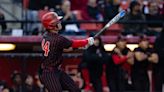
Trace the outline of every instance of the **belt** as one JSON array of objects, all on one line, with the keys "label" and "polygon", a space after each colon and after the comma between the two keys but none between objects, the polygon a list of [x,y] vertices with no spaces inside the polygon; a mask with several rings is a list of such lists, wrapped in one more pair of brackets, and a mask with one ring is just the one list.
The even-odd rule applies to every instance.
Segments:
[{"label": "belt", "polygon": [[59,70],[60,70],[60,65],[59,67],[51,66],[44,66],[42,63],[41,65],[41,69],[50,71]]}]

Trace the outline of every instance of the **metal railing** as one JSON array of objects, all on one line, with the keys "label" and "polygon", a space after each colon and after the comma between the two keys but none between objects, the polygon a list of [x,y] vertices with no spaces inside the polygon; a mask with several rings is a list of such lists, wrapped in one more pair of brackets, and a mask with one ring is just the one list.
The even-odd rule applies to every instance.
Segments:
[{"label": "metal railing", "polygon": [[[116,23],[123,24],[138,24],[136,23],[143,24],[164,24],[164,21],[162,20],[158,21],[119,21]],[[84,23],[106,23],[109,21],[105,20],[107,21],[103,21],[89,20],[80,20],[76,21],[62,21],[62,22],[67,24],[76,23],[81,23],[79,24]],[[0,23],[6,22],[7,23],[39,23],[42,21],[36,21],[22,20],[6,20],[4,21],[0,20]]]},{"label": "metal railing", "polygon": [[[9,24],[7,23],[12,24],[20,24],[19,29],[23,29],[25,33],[28,29],[27,28],[28,23],[29,24],[36,24],[42,22],[40,21],[36,21],[22,20],[6,20],[4,21],[0,20],[0,25],[1,23],[5,23]],[[152,24],[157,25],[161,25],[161,28],[164,27],[164,21],[162,20],[158,21],[119,21],[116,23],[123,24],[140,24],[141,25],[146,24],[147,25]],[[61,21],[65,24],[73,24],[71,23],[76,24],[83,24],[88,23],[101,24],[105,25],[108,21],[102,21],[88,20],[90,21],[86,20],[81,20],[79,21]]]}]

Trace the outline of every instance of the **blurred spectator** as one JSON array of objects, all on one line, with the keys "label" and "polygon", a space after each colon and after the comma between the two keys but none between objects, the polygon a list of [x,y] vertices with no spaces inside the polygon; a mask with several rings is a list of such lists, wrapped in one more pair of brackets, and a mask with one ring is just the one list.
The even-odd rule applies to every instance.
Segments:
[{"label": "blurred spectator", "polygon": [[[132,1],[130,4],[130,11],[127,15],[127,16],[124,17],[124,21],[126,22],[131,21],[135,22],[139,21],[143,21],[144,22],[145,21],[145,17],[142,13],[141,11],[141,7],[139,3],[136,1]],[[126,35],[130,34],[135,35],[137,35],[145,33],[146,29],[145,31],[145,25],[143,24],[136,23],[138,24],[134,23],[136,24],[132,23],[134,24],[125,24],[124,27],[125,28],[123,33]]]},{"label": "blurred spectator", "polygon": [[84,87],[83,86],[83,82],[84,83],[81,77],[81,76],[80,72],[76,69],[70,69],[68,74],[70,75],[70,76],[73,80],[78,86],[80,88]]},{"label": "blurred spectator", "polygon": [[[163,17],[158,10],[158,6],[156,2],[150,2],[149,7],[149,14],[146,15],[146,20],[149,21],[159,21],[163,20]],[[160,24],[148,24],[148,31],[149,29],[148,35],[157,35],[162,29],[162,23]]]},{"label": "blurred spectator", "polygon": [[0,92],[5,92],[6,89],[6,91],[7,92],[7,90],[10,91],[10,90],[7,85],[6,81],[2,80],[0,80]]},{"label": "blurred spectator", "polygon": [[158,56],[155,52],[154,49],[149,47],[149,42],[147,37],[143,36],[140,37],[139,47],[134,50],[134,54],[135,54],[134,56],[135,60],[134,64],[132,68],[132,82],[134,89],[135,92],[149,92],[150,86],[148,74],[148,68],[151,63],[158,63]]},{"label": "blurred spectator", "polygon": [[22,77],[21,73],[15,72],[17,73],[13,73],[12,77],[13,87],[12,88],[13,92],[24,92],[23,89],[22,83],[23,85]]},{"label": "blurred spectator", "polygon": [[6,88],[3,88],[2,92],[12,92],[8,87],[4,87]]},{"label": "blurred spectator", "polygon": [[159,9],[160,15],[161,13],[164,17],[164,1],[162,0],[158,0],[157,2]]},{"label": "blurred spectator", "polygon": [[[121,11],[121,10],[128,10],[130,2],[131,3],[131,1],[134,1],[134,0],[121,0],[121,1],[120,0],[116,0],[118,3],[121,3],[119,4],[121,6],[119,7],[119,11]],[[135,0],[135,1],[138,1],[138,0]],[[115,0],[114,0],[115,1]]]},{"label": "blurred spectator", "polygon": [[[112,54],[112,60],[114,64],[112,67],[114,68],[112,69],[107,67],[107,68],[109,72],[107,72],[107,76],[109,88],[110,88],[110,92],[125,92],[130,91],[130,84],[127,82],[131,81],[130,75],[131,71],[131,65],[133,65],[134,61],[133,57],[133,53],[126,47],[126,39],[124,37],[120,36],[119,35],[118,40],[116,43],[116,46],[113,51]],[[110,74],[113,73],[114,75]],[[112,70],[109,70],[110,69]]]},{"label": "blurred spectator", "polygon": [[71,21],[69,22],[73,21],[77,21],[77,19],[75,15],[75,13],[74,15],[72,11],[71,10],[71,4],[69,0],[63,0],[61,7],[61,9],[59,9],[55,12],[57,12],[59,16],[63,16],[63,20],[62,18],[63,23],[62,21],[63,29],[61,30],[65,31],[63,33],[68,35],[69,34],[76,34],[74,35],[79,34],[81,33],[82,34],[85,32],[79,29],[79,25],[75,23],[68,23],[70,24],[64,22]]},{"label": "blurred spectator", "polygon": [[88,0],[88,4],[87,5],[82,11],[82,18],[85,20],[97,20],[102,21],[103,19],[102,15],[99,10],[97,5],[96,0]]},{"label": "blurred spectator", "polygon": [[142,7],[142,10],[143,14],[147,15],[148,13],[149,15],[149,5],[150,1],[143,0],[145,1],[141,2],[140,3]]},{"label": "blurred spectator", "polygon": [[[95,38],[95,42],[94,45],[89,47],[83,54],[82,62],[86,62],[85,63],[89,72],[90,80],[86,80],[89,81],[92,83],[93,87],[95,90],[95,92],[102,92],[102,84],[101,79],[103,68],[103,62],[107,61],[106,60],[107,53],[106,53],[104,48],[103,45],[103,44],[100,38]],[[87,79],[86,77],[88,76],[83,76],[85,80],[86,79]],[[84,73],[83,71],[82,74]]]},{"label": "blurred spectator", "polygon": [[117,84],[116,80],[117,82],[117,65],[114,64],[111,53],[108,57],[108,61],[106,63],[106,74],[107,84],[110,90],[110,92],[116,92],[117,91],[117,87],[119,87],[115,84]]},{"label": "blurred spectator", "polygon": [[56,12],[61,16],[63,16],[63,21],[71,21],[69,20],[73,21],[76,20],[76,16],[72,13],[71,8],[71,2],[68,0],[63,0],[62,4],[61,5],[61,10],[57,11]]},{"label": "blurred spectator", "polygon": [[29,0],[29,5],[27,9],[28,9],[27,12],[27,14],[25,14],[25,20],[30,21],[34,21],[34,23],[29,23],[24,25],[24,30],[26,30],[25,34],[30,35],[32,35],[33,32],[37,30],[39,30],[40,26],[40,24],[35,21],[39,21],[38,15],[39,17],[38,12],[42,7],[43,6],[41,1],[39,0]]},{"label": "blurred spectator", "polygon": [[156,39],[154,47],[155,47],[155,49],[157,52],[159,56],[159,63],[155,65],[154,70],[154,76],[155,80],[153,81],[155,81],[154,86],[155,84],[155,91],[153,92],[162,92],[162,87],[164,83],[164,42],[163,44],[164,40],[164,26],[163,29],[159,37]]},{"label": "blurred spectator", "polygon": [[87,92],[92,90],[92,86],[90,82],[90,75],[88,69],[88,65],[87,67],[88,60],[86,60],[87,58],[86,59],[87,55],[87,51],[85,50],[83,53],[83,55],[81,63],[79,65],[79,69],[81,73],[81,75],[84,81],[84,90]]},{"label": "blurred spectator", "polygon": [[38,75],[35,75],[36,83],[36,92],[46,92],[46,88],[44,86],[41,82]]},{"label": "blurred spectator", "polygon": [[26,80],[25,78],[25,83],[24,87],[23,92],[36,92],[36,87],[34,85],[34,81],[32,76],[31,75],[27,75]]},{"label": "blurred spectator", "polygon": [[80,10],[84,8],[82,7],[85,7],[87,3],[88,0],[80,0],[80,2],[77,0],[70,0],[72,5],[72,10]]},{"label": "blurred spectator", "polygon": [[1,30],[2,33],[5,32],[6,28],[7,30],[7,26],[6,22],[4,22],[5,21],[5,17],[3,13],[1,11],[0,14],[0,21],[3,21],[3,22],[0,22],[1,28],[2,32]]},{"label": "blurred spectator", "polygon": [[119,8],[119,4],[115,2],[113,1],[115,0],[105,0],[104,9],[104,18],[105,20],[109,20],[113,18],[118,12]]},{"label": "blurred spectator", "polygon": [[42,4],[41,0],[29,0],[29,2],[28,9],[31,10],[37,11],[41,9],[43,7]]},{"label": "blurred spectator", "polygon": [[60,6],[63,0],[41,0],[42,4],[42,8],[46,7],[45,6],[49,8],[50,10],[54,10],[60,8]]}]

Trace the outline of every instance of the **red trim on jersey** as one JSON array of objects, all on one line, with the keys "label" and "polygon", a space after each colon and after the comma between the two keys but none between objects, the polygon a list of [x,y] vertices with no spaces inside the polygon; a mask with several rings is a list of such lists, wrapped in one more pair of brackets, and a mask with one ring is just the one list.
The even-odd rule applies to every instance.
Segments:
[{"label": "red trim on jersey", "polygon": [[82,47],[83,47],[88,44],[88,40],[84,39],[86,40],[75,40],[71,41],[73,42],[71,47],[75,48]]},{"label": "red trim on jersey", "polygon": [[122,57],[121,57],[117,55],[112,55],[113,60],[116,65],[119,64],[123,63],[127,61],[127,57],[126,56]]}]

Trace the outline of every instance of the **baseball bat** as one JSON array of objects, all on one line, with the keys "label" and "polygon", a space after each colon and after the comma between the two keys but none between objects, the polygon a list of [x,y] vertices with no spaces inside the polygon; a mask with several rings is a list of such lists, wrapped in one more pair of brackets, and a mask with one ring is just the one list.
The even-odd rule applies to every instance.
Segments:
[{"label": "baseball bat", "polygon": [[118,13],[115,17],[108,22],[101,30],[97,33],[96,34],[94,37],[94,38],[98,36],[103,32],[109,27],[113,24],[115,23],[120,19],[125,16],[126,12],[127,11],[123,10],[122,11]]}]

